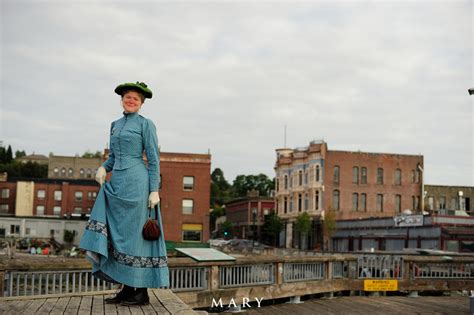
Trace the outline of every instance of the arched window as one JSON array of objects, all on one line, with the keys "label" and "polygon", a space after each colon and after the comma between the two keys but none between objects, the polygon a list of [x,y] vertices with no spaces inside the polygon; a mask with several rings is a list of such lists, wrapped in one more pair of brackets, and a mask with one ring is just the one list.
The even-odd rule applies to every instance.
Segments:
[{"label": "arched window", "polygon": [[318,164],[316,167],[316,171],[315,171],[316,173],[315,175],[316,181],[317,182],[321,181],[320,180],[320,167]]},{"label": "arched window", "polygon": [[83,168],[81,168],[80,171],[80,177],[84,177],[84,175],[85,173]]},{"label": "arched window", "polygon": [[315,196],[315,210],[319,210],[319,191],[316,191]]},{"label": "arched window", "polygon": [[68,172],[68,176],[71,177],[72,177],[74,173],[73,168],[69,168]]},{"label": "arched window", "polygon": [[334,170],[333,179],[334,183],[339,183],[339,179],[340,167],[336,165],[334,168]]},{"label": "arched window", "polygon": [[61,174],[62,176],[66,176],[66,168],[63,167],[61,170]]}]

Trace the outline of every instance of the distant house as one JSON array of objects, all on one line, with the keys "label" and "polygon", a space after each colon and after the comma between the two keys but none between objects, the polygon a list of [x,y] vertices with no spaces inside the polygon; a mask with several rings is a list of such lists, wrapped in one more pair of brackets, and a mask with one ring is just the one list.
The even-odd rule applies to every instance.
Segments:
[{"label": "distant house", "polygon": [[31,162],[40,164],[45,165],[47,165],[49,161],[49,159],[47,156],[43,155],[31,154],[33,155],[28,155],[15,159],[17,161],[24,163]]}]

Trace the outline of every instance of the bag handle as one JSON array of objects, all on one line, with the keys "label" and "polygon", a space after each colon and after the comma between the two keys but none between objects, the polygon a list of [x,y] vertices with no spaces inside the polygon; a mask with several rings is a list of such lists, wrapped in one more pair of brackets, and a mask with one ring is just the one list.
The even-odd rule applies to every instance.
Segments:
[{"label": "bag handle", "polygon": [[[159,204],[155,205],[154,209],[155,211],[155,220],[158,220],[158,205]],[[150,211],[149,212],[148,217],[151,218],[151,213],[153,209],[154,208],[149,208]]]}]

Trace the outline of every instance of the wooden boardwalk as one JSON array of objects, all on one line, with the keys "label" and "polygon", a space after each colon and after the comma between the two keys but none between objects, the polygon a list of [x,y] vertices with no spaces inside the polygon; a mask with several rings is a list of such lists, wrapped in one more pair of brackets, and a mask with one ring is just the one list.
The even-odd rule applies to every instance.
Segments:
[{"label": "wooden boardwalk", "polygon": [[176,295],[169,290],[159,289],[149,289],[150,304],[142,306],[123,306],[119,304],[107,304],[103,302],[105,298],[112,297],[116,293],[109,291],[106,295],[102,292],[98,292],[94,294],[58,295],[31,297],[4,298],[0,299],[0,314],[24,314],[28,315],[33,314],[84,314],[143,314],[141,315],[156,314],[164,315],[173,314],[181,315],[208,314],[205,312],[198,312],[193,310],[179,299]]},{"label": "wooden boardwalk", "polygon": [[300,304],[283,304],[264,306],[257,308],[247,309],[246,314],[284,315],[287,314],[297,315],[328,314],[367,314],[374,315],[379,314],[383,315],[396,314],[451,314],[456,315],[469,314],[469,298],[460,296],[439,296],[421,297],[413,298],[401,296],[377,297],[355,297],[338,297],[331,299],[313,299],[307,300]]}]

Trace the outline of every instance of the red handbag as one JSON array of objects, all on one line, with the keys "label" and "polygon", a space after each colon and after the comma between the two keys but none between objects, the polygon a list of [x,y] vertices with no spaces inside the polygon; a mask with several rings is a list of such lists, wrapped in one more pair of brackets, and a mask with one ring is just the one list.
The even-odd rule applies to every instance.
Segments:
[{"label": "red handbag", "polygon": [[149,216],[146,222],[143,227],[142,233],[143,237],[145,240],[149,240],[151,241],[156,240],[160,237],[161,233],[161,231],[159,227],[158,218],[158,205],[155,205],[155,219],[152,219],[151,216],[152,209],[149,209]]}]

